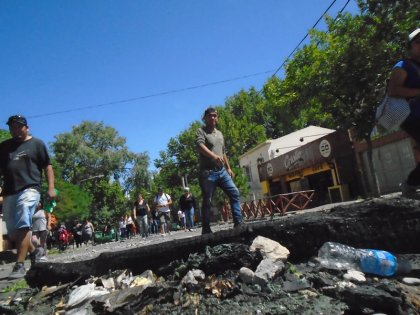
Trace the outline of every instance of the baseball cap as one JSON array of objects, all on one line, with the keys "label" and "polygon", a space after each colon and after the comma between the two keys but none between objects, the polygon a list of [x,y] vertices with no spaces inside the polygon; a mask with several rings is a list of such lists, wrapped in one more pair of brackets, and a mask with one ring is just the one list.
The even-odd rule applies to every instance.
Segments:
[{"label": "baseball cap", "polygon": [[158,187],[158,191],[163,191],[163,188],[162,187]]},{"label": "baseball cap", "polygon": [[410,43],[413,41],[416,36],[420,34],[420,28],[417,28],[417,29],[413,31],[413,32],[409,34],[408,38]]},{"label": "baseball cap", "polygon": [[25,126],[27,126],[27,121],[25,117],[21,115],[13,115],[8,118],[7,125],[10,125],[10,123],[15,122],[16,122]]},{"label": "baseball cap", "polygon": [[184,187],[184,192],[189,192],[190,188],[189,190],[189,187]]}]

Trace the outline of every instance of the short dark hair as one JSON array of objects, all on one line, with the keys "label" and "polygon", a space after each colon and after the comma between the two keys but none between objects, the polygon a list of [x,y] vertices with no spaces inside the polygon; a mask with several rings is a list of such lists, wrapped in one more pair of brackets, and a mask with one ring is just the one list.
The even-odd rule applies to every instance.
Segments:
[{"label": "short dark hair", "polygon": [[205,111],[203,117],[204,120],[204,117],[211,113],[217,113],[217,110],[213,107],[208,107]]}]

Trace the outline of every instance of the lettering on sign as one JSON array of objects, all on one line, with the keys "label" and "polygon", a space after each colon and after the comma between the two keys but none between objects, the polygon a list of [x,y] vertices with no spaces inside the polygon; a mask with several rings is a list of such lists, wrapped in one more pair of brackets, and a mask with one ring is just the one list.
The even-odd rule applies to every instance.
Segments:
[{"label": "lettering on sign", "polygon": [[331,154],[331,144],[325,139],[321,141],[319,145],[320,154],[325,158],[329,157]]},{"label": "lettering on sign", "polygon": [[300,162],[303,162],[304,160],[302,157],[302,151],[296,151],[291,155],[286,155],[284,161],[284,166],[286,169],[287,170],[291,170],[296,168],[299,166]]},{"label": "lettering on sign", "polygon": [[266,168],[268,176],[272,177],[271,176],[273,175],[274,169],[271,163],[267,163],[267,167]]}]

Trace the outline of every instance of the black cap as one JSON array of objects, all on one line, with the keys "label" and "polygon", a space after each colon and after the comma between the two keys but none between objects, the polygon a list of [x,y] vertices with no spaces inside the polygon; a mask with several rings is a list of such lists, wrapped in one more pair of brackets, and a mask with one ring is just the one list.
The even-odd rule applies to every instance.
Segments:
[{"label": "black cap", "polygon": [[27,121],[25,117],[21,115],[12,115],[14,116],[10,116],[7,122],[7,125],[9,125],[13,122],[16,122],[25,126],[27,126]]},{"label": "black cap", "polygon": [[158,187],[158,191],[163,191],[163,188],[162,187]]}]

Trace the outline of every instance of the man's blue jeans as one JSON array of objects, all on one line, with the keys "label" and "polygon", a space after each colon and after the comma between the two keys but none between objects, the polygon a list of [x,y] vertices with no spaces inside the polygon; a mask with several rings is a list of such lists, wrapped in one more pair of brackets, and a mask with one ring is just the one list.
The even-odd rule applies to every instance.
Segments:
[{"label": "man's blue jeans", "polygon": [[192,209],[185,210],[186,226],[187,228],[192,229],[194,228],[194,208],[190,208]]},{"label": "man's blue jeans", "polygon": [[225,168],[220,169],[222,170],[201,170],[199,179],[200,185],[202,192],[203,197],[202,214],[202,223],[204,227],[210,225],[210,215],[211,203],[214,192],[217,186],[219,187],[225,192],[229,199],[234,223],[237,224],[242,223],[242,215],[240,207],[239,195],[239,191],[233,181],[231,177],[227,172]]}]

